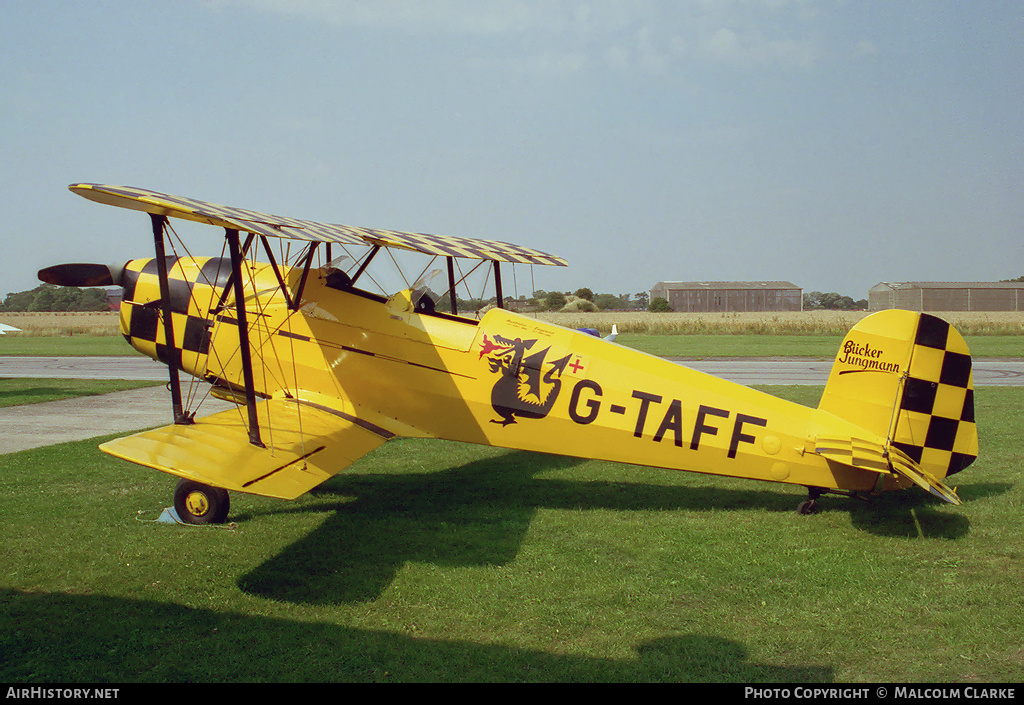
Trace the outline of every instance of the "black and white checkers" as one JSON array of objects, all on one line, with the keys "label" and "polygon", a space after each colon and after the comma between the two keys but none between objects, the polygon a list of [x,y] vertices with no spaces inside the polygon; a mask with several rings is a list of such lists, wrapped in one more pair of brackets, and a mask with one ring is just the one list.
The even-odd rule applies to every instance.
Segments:
[{"label": "black and white checkers", "polygon": [[892,443],[933,476],[942,477],[956,473],[970,465],[978,455],[978,439],[974,413],[974,398],[970,355],[966,344],[958,332],[945,321],[929,314],[920,314],[908,375],[899,408],[896,429]]},{"label": "black and white checkers", "polygon": [[346,245],[377,245],[413,250],[424,254],[527,264],[564,266],[568,263],[562,258],[531,248],[504,242],[329,224],[274,215],[131,187],[81,183],[69,186],[72,191],[97,202],[155,214],[169,216],[265,236]]}]

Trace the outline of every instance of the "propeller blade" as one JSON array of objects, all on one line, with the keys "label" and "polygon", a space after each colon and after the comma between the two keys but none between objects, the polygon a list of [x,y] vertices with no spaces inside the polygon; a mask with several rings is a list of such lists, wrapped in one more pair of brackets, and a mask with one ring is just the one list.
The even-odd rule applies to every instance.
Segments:
[{"label": "propeller blade", "polygon": [[40,270],[37,276],[42,282],[60,286],[74,286],[79,287],[120,285],[121,275],[124,266],[86,263],[73,263],[56,265]]}]

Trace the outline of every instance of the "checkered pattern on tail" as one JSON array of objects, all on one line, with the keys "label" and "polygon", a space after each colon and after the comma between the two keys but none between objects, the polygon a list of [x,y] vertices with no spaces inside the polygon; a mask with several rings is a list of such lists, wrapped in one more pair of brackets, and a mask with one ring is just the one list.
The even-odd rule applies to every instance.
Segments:
[{"label": "checkered pattern on tail", "polygon": [[978,441],[974,415],[974,401],[970,354],[965,342],[958,332],[942,319],[921,313],[918,325],[909,369],[898,411],[897,421],[892,443],[934,477],[943,477],[956,473],[968,466],[978,455]]}]

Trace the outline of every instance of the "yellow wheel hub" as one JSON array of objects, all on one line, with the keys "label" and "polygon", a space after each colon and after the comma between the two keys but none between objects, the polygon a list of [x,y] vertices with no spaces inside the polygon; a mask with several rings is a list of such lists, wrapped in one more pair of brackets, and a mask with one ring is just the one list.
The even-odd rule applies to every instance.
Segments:
[{"label": "yellow wheel hub", "polygon": [[208,498],[204,493],[197,491],[193,491],[188,494],[185,501],[185,508],[193,515],[199,517],[204,516],[210,509],[210,504]]}]

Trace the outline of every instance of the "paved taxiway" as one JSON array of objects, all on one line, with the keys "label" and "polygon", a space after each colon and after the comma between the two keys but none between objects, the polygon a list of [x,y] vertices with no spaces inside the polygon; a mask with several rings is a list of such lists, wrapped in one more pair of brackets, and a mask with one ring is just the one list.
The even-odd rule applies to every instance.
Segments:
[{"label": "paved taxiway", "polygon": [[[107,434],[124,433],[171,423],[170,394],[164,385],[98,396],[12,407],[0,408],[0,454]],[[166,367],[148,358],[138,357],[0,357],[0,377],[43,378],[114,379],[162,382],[166,379]],[[673,360],[688,367],[746,385],[825,385],[832,361],[781,359],[745,360]],[[974,386],[1024,386],[1024,360],[974,360]],[[231,404],[208,398],[199,408],[199,416],[230,408]]]},{"label": "paved taxiway", "polygon": [[[0,377],[64,378],[69,379],[108,379],[166,381],[167,375],[166,366],[149,358],[132,357],[0,357]],[[745,385],[825,385],[833,360],[795,359],[791,358],[695,360],[668,358],[679,364]],[[1001,360],[975,359],[973,363],[974,386],[1024,386],[1024,359]]]}]

